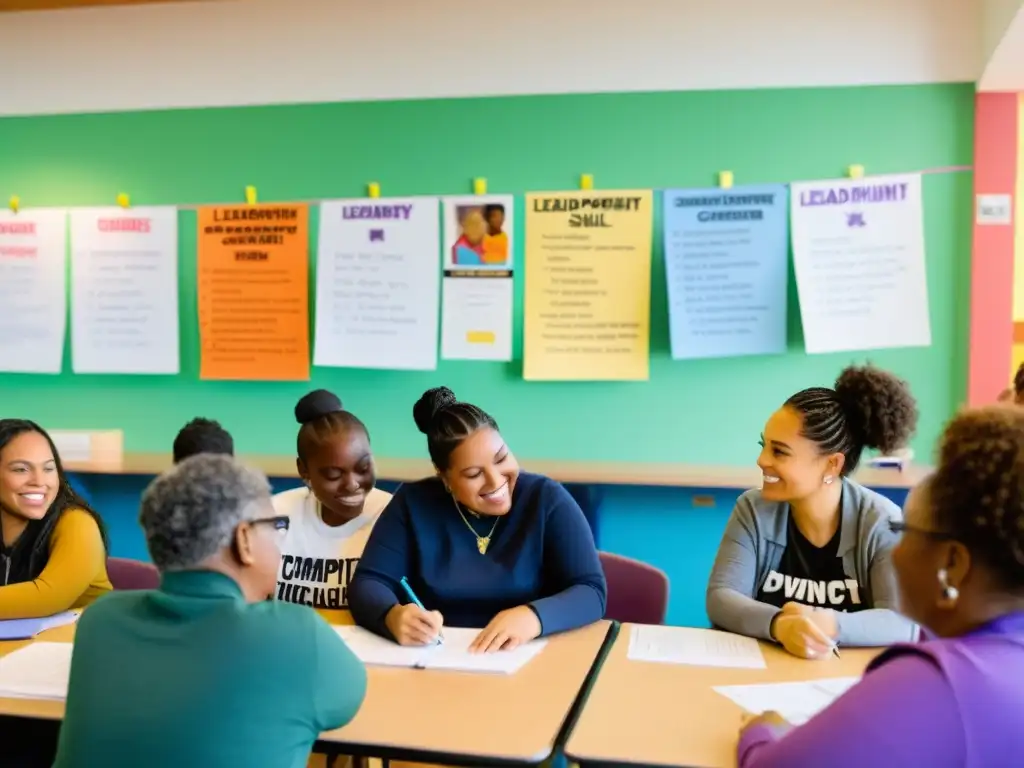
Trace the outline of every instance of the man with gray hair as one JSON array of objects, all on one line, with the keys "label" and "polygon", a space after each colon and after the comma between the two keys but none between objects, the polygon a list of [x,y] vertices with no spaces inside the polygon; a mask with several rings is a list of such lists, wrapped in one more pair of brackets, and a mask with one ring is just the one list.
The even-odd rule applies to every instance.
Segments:
[{"label": "man with gray hair", "polygon": [[314,611],[303,606],[271,600],[280,558],[279,541],[288,528],[288,518],[274,515],[267,477],[225,455],[202,454],[186,459],[150,484],[143,495],[140,518],[152,559],[163,575],[159,590],[112,593],[85,612],[78,623],[67,704],[55,768],[225,766],[302,768],[319,733],[345,724],[354,717],[366,693],[366,669],[333,630]]}]

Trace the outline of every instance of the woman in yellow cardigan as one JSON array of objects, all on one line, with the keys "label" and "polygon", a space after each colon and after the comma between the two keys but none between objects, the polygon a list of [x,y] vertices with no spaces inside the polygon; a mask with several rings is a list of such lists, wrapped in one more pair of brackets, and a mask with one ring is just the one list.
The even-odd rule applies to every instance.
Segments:
[{"label": "woman in yellow cardigan", "polygon": [[42,428],[33,422],[19,419],[0,419],[0,529],[3,535],[0,550],[0,620],[45,617],[73,608],[84,607],[112,588],[106,572],[107,541],[103,524],[98,514],[87,505],[70,486],[51,438]]}]

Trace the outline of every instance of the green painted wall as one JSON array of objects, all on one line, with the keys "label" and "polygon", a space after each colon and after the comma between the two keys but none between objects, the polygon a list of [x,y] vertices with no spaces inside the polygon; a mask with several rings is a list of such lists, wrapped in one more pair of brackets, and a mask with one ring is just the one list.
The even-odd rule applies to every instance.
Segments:
[{"label": "green painted wall", "polygon": [[[718,170],[733,170],[737,184],[835,177],[854,162],[874,173],[910,171],[972,162],[973,86],[959,85],[571,96],[362,103],[0,119],[0,196],[19,194],[25,207],[113,204],[117,192],[129,192],[134,205],[242,201],[245,185],[257,185],[261,201],[361,196],[368,180],[380,181],[385,195],[469,193],[471,177],[484,176],[493,192],[575,188],[580,172],[593,173],[598,188],[708,186]],[[849,355],[804,356],[795,291],[791,284],[789,353],[781,356],[686,362],[670,361],[663,259],[657,243],[653,273],[651,379],[648,383],[528,383],[521,381],[521,333],[512,364],[446,363],[433,374],[317,368],[309,384],[199,382],[194,286],[195,214],[180,213],[182,373],[175,377],[73,376],[68,357],[60,377],[0,375],[0,415],[32,417],[53,428],[124,428],[129,451],[165,451],[180,424],[197,414],[222,419],[244,452],[289,453],[293,445],[292,403],[310,387],[330,387],[369,424],[378,455],[421,456],[425,450],[409,413],[422,389],[442,383],[493,412],[520,457],[742,464],[754,461],[757,436],[766,417],[787,396],[803,386],[829,384]],[[962,400],[965,392],[972,193],[969,172],[927,175],[924,183],[932,348],[874,353],[869,359],[908,378],[921,402],[922,420],[915,449],[928,455],[943,422]],[[521,326],[522,284],[516,281],[516,328]]]}]

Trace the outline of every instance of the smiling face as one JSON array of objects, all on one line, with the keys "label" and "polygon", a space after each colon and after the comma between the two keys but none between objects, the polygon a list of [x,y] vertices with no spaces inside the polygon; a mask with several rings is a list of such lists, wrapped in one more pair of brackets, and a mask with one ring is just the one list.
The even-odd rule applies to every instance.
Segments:
[{"label": "smiling face", "polygon": [[784,406],[773,414],[766,423],[762,437],[762,449],[756,463],[763,473],[762,495],[766,500],[790,502],[804,499],[821,490],[824,478],[829,475],[838,479],[843,463],[843,454],[822,454],[816,444],[802,435],[802,418],[799,412],[792,408]]},{"label": "smiling face", "polygon": [[375,469],[368,436],[360,428],[348,428],[335,431],[329,439],[311,445],[303,460],[298,461],[300,476],[306,481],[326,512],[332,513],[336,519],[345,520],[351,519],[361,514],[367,496],[375,485]]},{"label": "smiling face", "polygon": [[55,499],[60,486],[60,480],[53,452],[47,439],[41,433],[29,431],[14,437],[0,452],[0,505],[6,511],[30,520],[42,519]]},{"label": "smiling face", "polygon": [[460,443],[450,456],[448,468],[442,476],[458,502],[474,512],[487,515],[506,515],[511,507],[512,497],[519,471],[519,466],[497,430],[487,427],[477,430]]}]

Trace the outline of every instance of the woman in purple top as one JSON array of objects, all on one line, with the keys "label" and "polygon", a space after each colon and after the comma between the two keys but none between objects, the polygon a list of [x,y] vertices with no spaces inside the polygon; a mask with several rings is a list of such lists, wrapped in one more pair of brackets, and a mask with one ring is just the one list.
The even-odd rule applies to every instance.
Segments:
[{"label": "woman in purple top", "polygon": [[941,439],[937,472],[909,494],[904,523],[893,523],[902,536],[892,555],[904,612],[935,637],[919,644],[893,646],[871,662],[863,680],[806,724],[792,729],[776,713],[766,713],[750,721],[739,736],[738,761],[741,768],[828,766],[834,768],[873,766],[977,766],[987,768],[1021,765],[1024,750],[1024,409],[1005,404],[962,412],[951,421]]}]

